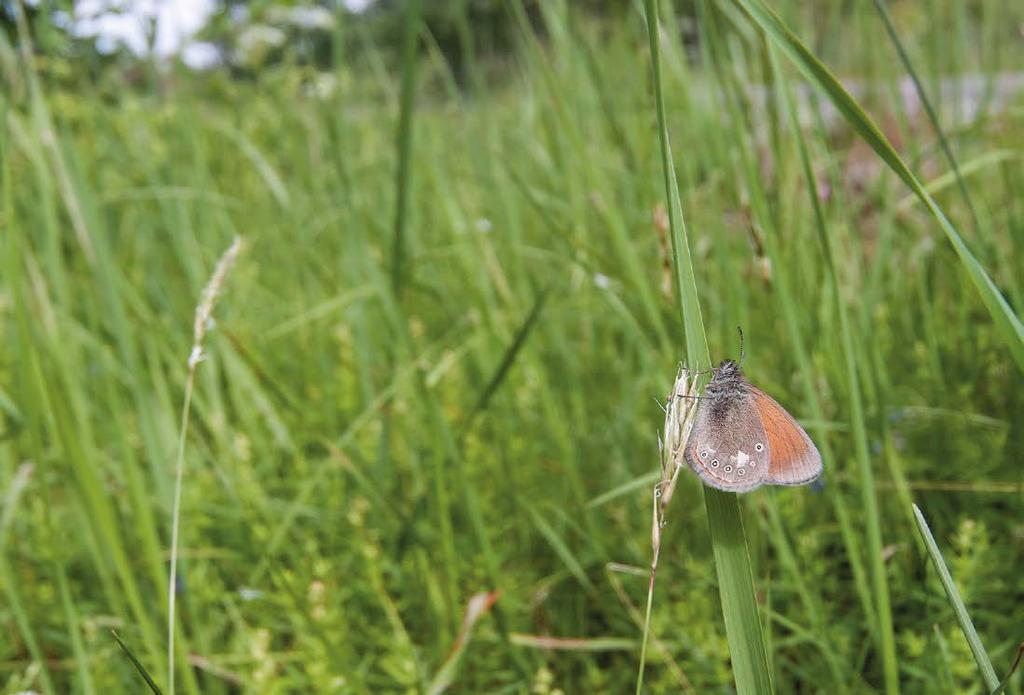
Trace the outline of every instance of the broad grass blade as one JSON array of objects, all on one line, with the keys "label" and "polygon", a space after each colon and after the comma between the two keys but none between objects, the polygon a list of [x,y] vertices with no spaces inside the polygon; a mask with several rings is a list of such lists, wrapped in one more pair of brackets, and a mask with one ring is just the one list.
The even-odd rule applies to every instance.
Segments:
[{"label": "broad grass blade", "polygon": [[[719,590],[737,693],[772,693],[773,689],[763,631],[760,623],[748,550],[737,495],[705,487],[704,496],[719,584]],[[665,182],[676,289],[686,340],[687,365],[701,370],[711,364],[673,160],[666,120],[659,54],[658,0],[645,0],[644,6],[649,40],[662,162]],[[642,669],[637,685],[638,691],[642,683]]]}]

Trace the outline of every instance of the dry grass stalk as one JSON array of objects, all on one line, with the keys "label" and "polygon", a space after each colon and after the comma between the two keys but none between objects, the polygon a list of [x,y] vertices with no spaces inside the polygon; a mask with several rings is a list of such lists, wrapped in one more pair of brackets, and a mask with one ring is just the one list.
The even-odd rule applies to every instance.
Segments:
[{"label": "dry grass stalk", "polygon": [[673,496],[679,473],[683,466],[682,453],[694,422],[697,400],[698,375],[680,367],[665,409],[665,419],[663,433],[659,443],[662,477],[654,487],[652,513],[652,558],[650,567],[647,602],[636,692],[641,693],[645,664],[655,581],[661,545],[662,529],[665,524],[665,512]]}]

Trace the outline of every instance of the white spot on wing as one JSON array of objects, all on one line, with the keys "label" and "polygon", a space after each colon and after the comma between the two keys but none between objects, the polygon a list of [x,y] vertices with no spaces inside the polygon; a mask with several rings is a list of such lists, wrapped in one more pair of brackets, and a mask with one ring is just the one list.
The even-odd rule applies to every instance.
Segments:
[{"label": "white spot on wing", "polygon": [[750,456],[746,453],[742,451],[738,451],[737,458],[737,462],[740,467],[744,467],[750,459]]}]

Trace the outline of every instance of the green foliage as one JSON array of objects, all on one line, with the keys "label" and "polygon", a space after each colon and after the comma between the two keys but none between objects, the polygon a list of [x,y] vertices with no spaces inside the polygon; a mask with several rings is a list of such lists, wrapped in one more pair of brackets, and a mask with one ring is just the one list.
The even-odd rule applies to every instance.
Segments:
[{"label": "green foliage", "polygon": [[[237,233],[249,242],[221,299],[195,384],[183,486],[176,682],[179,693],[418,692],[452,678],[451,692],[627,692],[635,683],[650,557],[650,475],[657,475],[658,404],[688,349],[679,338],[679,311],[663,219],[666,190],[643,15],[631,11],[609,24],[569,3],[507,4],[515,39],[498,81],[481,78],[466,92],[442,52],[422,42],[409,135],[400,298],[393,291],[400,76],[353,24],[341,24],[330,39],[361,50],[336,52],[329,73],[286,60],[246,77],[151,74],[132,92],[108,82],[55,77],[47,54],[26,66],[6,42],[0,49],[0,578],[0,691],[142,692],[146,683],[109,635],[114,628],[145,670],[165,689],[167,568],[175,453],[195,306],[217,258]],[[710,357],[736,356],[736,324],[747,334],[747,374],[806,422],[825,458],[824,489],[765,490],[738,498],[770,671],[777,692],[872,692],[895,680],[902,692],[983,692],[976,661],[906,502],[921,504],[996,675],[1006,674],[1020,644],[1020,453],[1024,448],[1024,398],[1010,330],[979,290],[982,271],[1014,311],[1024,305],[1019,266],[1024,235],[1021,98],[996,94],[969,120],[945,92],[929,92],[979,220],[976,226],[925,115],[906,112],[897,96],[898,62],[873,5],[776,3],[771,7],[831,74],[860,80],[857,100],[972,254],[974,265],[952,247],[949,230],[858,137],[858,130],[808,95],[800,74],[748,16],[731,5],[699,4],[694,25],[662,3],[663,33],[661,91],[692,266]],[[684,472],[664,529],[645,683],[648,692],[719,692],[736,682],[700,482]],[[923,15],[909,3],[889,3],[893,24],[926,89],[958,72],[991,76],[1024,69],[1013,32],[1024,16],[1013,3],[979,3]],[[471,596],[502,592],[457,645]],[[891,623],[879,608],[887,587]],[[1021,693],[1019,672],[1006,692]]]}]

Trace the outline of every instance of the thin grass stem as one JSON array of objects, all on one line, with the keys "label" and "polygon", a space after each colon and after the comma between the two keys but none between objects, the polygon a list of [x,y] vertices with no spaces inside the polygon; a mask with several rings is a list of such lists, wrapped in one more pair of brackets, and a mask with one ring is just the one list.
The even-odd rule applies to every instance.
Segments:
[{"label": "thin grass stem", "polygon": [[175,654],[177,573],[182,495],[185,463],[185,451],[196,369],[204,357],[204,338],[213,320],[212,314],[218,296],[222,290],[228,274],[243,247],[241,236],[237,237],[220,258],[196,308],[193,326],[193,344],[187,363],[187,371],[175,461],[175,481],[171,525],[170,565],[168,583],[168,620],[167,631],[168,691],[171,695],[175,694]]}]

